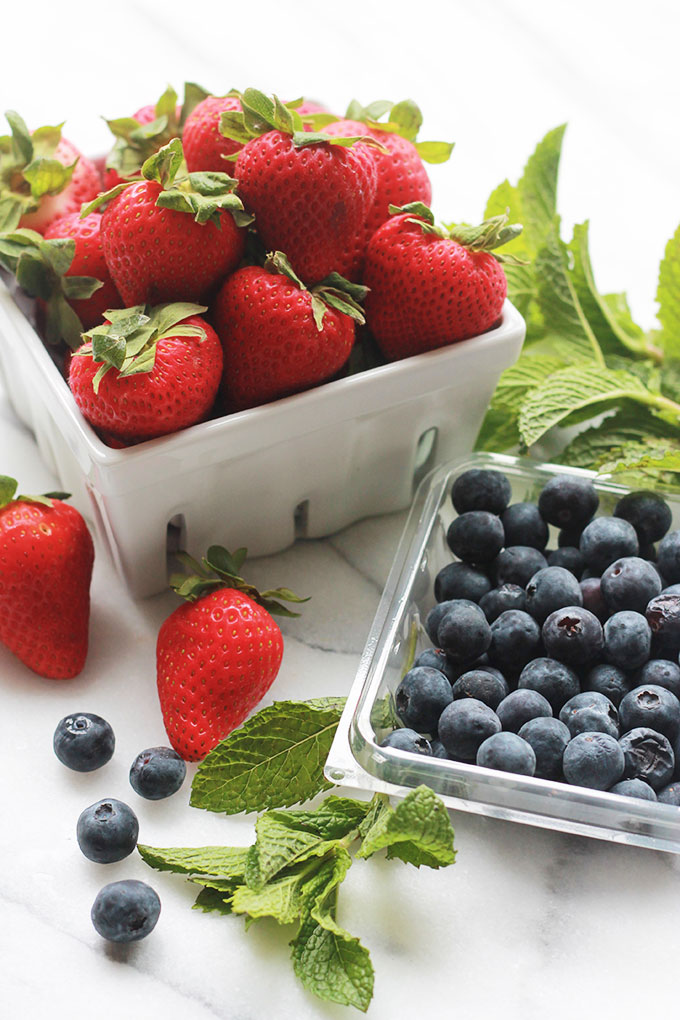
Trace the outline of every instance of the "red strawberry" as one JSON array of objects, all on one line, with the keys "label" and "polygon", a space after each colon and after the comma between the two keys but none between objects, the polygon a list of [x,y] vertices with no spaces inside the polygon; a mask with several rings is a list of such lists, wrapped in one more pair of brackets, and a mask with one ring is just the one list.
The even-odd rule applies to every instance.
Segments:
[{"label": "red strawberry", "polygon": [[237,152],[242,145],[225,137],[218,131],[222,113],[226,111],[241,111],[240,100],[235,96],[228,95],[223,97],[209,96],[197,105],[186,121],[183,134],[183,142],[188,171],[226,171],[230,165],[224,158]]},{"label": "red strawberry", "polygon": [[24,664],[43,677],[63,679],[74,677],[82,670],[87,655],[90,599],[89,592],[94,556],[92,539],[81,514],[57,497],[15,496],[17,482],[13,479],[0,476],[0,639]]},{"label": "red strawberry", "polygon": [[433,349],[483,333],[499,320],[507,289],[506,277],[498,261],[511,258],[492,254],[490,250],[516,237],[521,227],[507,225],[507,217],[497,217],[476,228],[464,227],[447,229],[435,227],[433,215],[428,208],[417,203],[390,219],[373,235],[367,251],[364,281],[369,290],[365,305],[367,322],[383,354],[391,361]]},{"label": "red strawberry", "polygon": [[354,341],[354,321],[364,322],[363,315],[355,299],[365,297],[365,288],[337,279],[310,291],[306,289],[280,252],[267,260],[264,268],[253,266],[240,269],[226,280],[218,294],[213,307],[214,324],[224,349],[223,390],[230,408],[237,410],[258,405],[308,388],[333,376],[348,360]]},{"label": "red strawberry", "polygon": [[200,760],[245,719],[265,695],[278,674],[283,654],[283,638],[269,611],[292,615],[277,600],[304,602],[285,589],[260,593],[239,576],[246,550],[238,550],[232,558],[222,547],[212,547],[202,565],[191,561],[198,572],[194,578],[174,577],[170,585],[181,595],[190,600],[172,613],[161,626],[157,642],[157,684],[163,720],[172,746],[186,760]]},{"label": "red strawberry", "polygon": [[138,307],[110,313],[111,322],[84,334],[87,342],[71,358],[69,383],[78,407],[90,423],[112,437],[121,441],[149,439],[182,429],[203,419],[214,403],[222,371],[222,350],[215,331],[197,314],[206,311],[206,307],[179,303],[159,306],[145,312]]},{"label": "red strawberry", "polygon": [[75,252],[73,260],[64,276],[92,277],[102,282],[103,286],[98,289],[89,298],[70,300],[70,304],[78,316],[84,329],[88,329],[100,322],[106,310],[121,306],[121,299],[111,277],[105,260],[100,236],[101,214],[96,211],[83,218],[76,212],[53,221],[45,232],[45,239],[70,238],[75,241]]}]

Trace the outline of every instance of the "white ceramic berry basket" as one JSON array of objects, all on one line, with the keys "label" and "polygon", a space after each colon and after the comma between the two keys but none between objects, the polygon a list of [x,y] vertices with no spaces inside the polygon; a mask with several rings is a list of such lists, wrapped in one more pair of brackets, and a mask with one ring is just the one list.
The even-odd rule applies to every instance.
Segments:
[{"label": "white ceramic berry basket", "polygon": [[246,545],[251,556],[272,554],[289,546],[296,538],[325,536],[365,517],[408,507],[425,468],[470,450],[500,373],[518,358],[526,327],[518,311],[506,301],[500,326],[476,338],[321,385],[315,389],[256,408],[198,424],[179,433],[119,451],[104,445],[81,415],[63,377],[29,320],[30,303],[16,298],[0,278],[0,375],[17,416],[33,431],[44,459],[110,550],[114,563],[135,596],[149,596],[167,587],[169,551],[181,547],[198,557],[214,542],[233,548]]}]

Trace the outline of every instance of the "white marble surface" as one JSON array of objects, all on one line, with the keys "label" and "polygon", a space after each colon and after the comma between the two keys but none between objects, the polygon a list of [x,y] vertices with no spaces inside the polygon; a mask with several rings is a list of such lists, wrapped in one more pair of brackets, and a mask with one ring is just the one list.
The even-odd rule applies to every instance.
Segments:
[{"label": "white marble surface", "polygon": [[[320,5],[309,0],[283,5],[264,0],[241,21],[237,9],[208,2],[200,5],[203,21],[184,5],[141,0],[106,9],[84,2],[31,4],[30,22],[16,5],[2,15],[7,39],[0,72],[1,108],[18,107],[31,124],[68,119],[68,134],[90,152],[106,146],[106,130],[94,117],[125,114],[159,93],[167,81],[197,80],[216,90],[255,83],[291,96],[305,90],[341,107],[350,97],[415,96],[426,111],[426,137],[454,137],[458,143],[451,167],[435,168],[436,207],[443,217],[471,219],[481,214],[488,191],[506,175],[513,179],[545,130],[568,119],[560,200],[567,223],[591,216],[595,270],[604,289],[627,289],[642,323],[652,325],[657,265],[666,240],[680,220],[675,49],[680,19],[675,4],[507,0],[418,4],[419,26],[411,24],[412,3]],[[176,604],[172,594],[132,603],[101,551],[95,565],[90,657],[80,678],[60,683],[39,680],[0,647],[0,982],[3,1017],[112,1020],[129,1015],[182,1020],[341,1017],[348,1011],[318,1003],[296,984],[288,958],[287,935],[265,922],[244,933],[242,921],[191,912],[192,890],[179,877],[153,874],[135,857],[105,868],[84,860],[75,843],[75,820],[84,806],[105,795],[128,800],[139,814],[143,841],[158,845],[251,842],[252,817],[221,818],[188,807],[188,785],[167,803],[141,802],[128,786],[127,769],[139,749],[165,740],[155,693],[154,644],[159,624]],[[676,939],[680,878],[676,857],[456,813],[457,864],[439,874],[378,860],[356,863],[342,890],[340,920],[370,948],[376,972],[375,996],[368,1015],[378,1020],[424,1014],[479,1020],[498,1015],[513,1020],[669,1015],[677,1000]],[[270,699],[344,693],[350,685],[403,520],[402,515],[363,522],[326,541],[307,543],[253,564],[254,579],[289,585],[314,597],[301,621],[285,622],[286,654]],[[107,947],[90,925],[89,908],[100,885],[125,876],[152,880],[164,904],[154,935],[128,950]],[[112,722],[119,740],[113,761],[99,772],[83,776],[67,772],[51,754],[51,736],[58,719],[72,710],[98,711]],[[42,465],[31,437],[13,417],[4,397],[0,401],[0,470],[20,477],[23,491],[41,491],[56,484]]]}]

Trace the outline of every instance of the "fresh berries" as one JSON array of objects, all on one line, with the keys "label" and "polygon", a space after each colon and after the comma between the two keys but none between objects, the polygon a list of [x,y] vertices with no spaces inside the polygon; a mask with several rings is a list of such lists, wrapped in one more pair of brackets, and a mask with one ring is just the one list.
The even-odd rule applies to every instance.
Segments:
[{"label": "fresh berries", "polygon": [[145,749],[137,756],[131,766],[129,776],[131,786],[138,795],[148,800],[159,800],[167,798],[177,792],[182,785],[186,776],[186,764],[178,753],[171,748],[162,746]]},{"label": "fresh berries", "polygon": [[615,737],[607,733],[595,732],[584,732],[573,737],[565,749],[563,757],[563,771],[567,781],[576,785],[602,790],[607,790],[621,779],[624,773],[624,754]]},{"label": "fresh berries", "polygon": [[436,733],[438,721],[444,709],[453,699],[451,684],[443,673],[431,667],[422,666],[412,668],[403,678],[396,690],[395,699],[396,709],[405,726],[422,733]]},{"label": "fresh berries", "polygon": [[[548,480],[544,486],[539,497],[538,506],[541,515],[546,522],[562,529],[582,529],[593,517],[599,505],[599,497],[591,479],[579,476],[559,474]],[[565,544],[574,545],[573,540]]]},{"label": "fresh berries", "polygon": [[78,844],[82,852],[88,859],[98,863],[111,863],[119,861],[130,855],[136,846],[139,829],[137,817],[130,807],[121,801],[112,798],[99,801],[86,808],[79,816],[76,832]]},{"label": "fresh berries", "polygon": [[89,772],[98,769],[107,763],[113,755],[115,747],[115,737],[111,725],[99,715],[88,713],[78,713],[65,716],[56,727],[53,739],[53,749],[59,761],[74,771]]},{"label": "fresh berries", "polygon": [[471,468],[457,476],[451,488],[451,499],[455,510],[460,515],[470,511],[487,511],[493,514],[502,515],[510,502],[511,496],[511,486],[506,476],[501,472],[491,469]]},{"label": "fresh berries", "polygon": [[104,255],[101,239],[101,213],[94,212],[81,219],[79,212],[55,219],[44,232],[45,239],[67,238],[75,241],[75,250],[73,259],[64,277],[90,277],[100,281],[102,285],[88,298],[71,298],[70,303],[85,330],[99,324],[106,310],[118,308],[122,302],[111,276]]},{"label": "fresh berries", "polygon": [[108,884],[102,888],[95,899],[91,911],[91,917],[95,930],[106,940],[118,943],[134,942],[146,937],[155,927],[160,914],[161,904],[157,893],[145,883],[137,880],[124,880]]},{"label": "fresh berries", "polygon": [[234,95],[227,95],[222,97],[208,96],[197,104],[185,121],[182,138],[186,162],[189,171],[210,171],[227,172],[231,164],[225,158],[238,152],[241,147],[240,143],[226,137],[220,133],[220,121],[223,113],[241,111],[240,99]]},{"label": "fresh berries", "polygon": [[528,776],[534,776],[536,767],[536,755],[530,744],[515,733],[509,732],[499,732],[488,737],[479,747],[476,757],[476,764],[480,766]]}]

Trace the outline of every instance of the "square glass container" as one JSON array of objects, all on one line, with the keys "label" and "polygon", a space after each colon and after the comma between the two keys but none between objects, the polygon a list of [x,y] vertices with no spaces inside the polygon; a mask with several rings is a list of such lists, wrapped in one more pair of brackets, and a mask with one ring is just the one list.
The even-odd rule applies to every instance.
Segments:
[{"label": "square glass container", "polygon": [[[414,754],[378,745],[395,724],[394,693],[417,653],[431,645],[422,624],[434,604],[433,581],[439,570],[454,559],[446,543],[446,530],[456,515],[449,496],[455,478],[470,468],[494,468],[504,472],[512,485],[512,502],[535,501],[547,480],[558,473],[596,477],[590,472],[495,454],[475,454],[445,464],[428,475],[421,483],[399,544],[325,768],[327,779],[338,784],[403,796],[421,783],[437,791],[448,807],[532,825],[680,854],[680,808],[547,780],[521,776],[462,763]],[[616,501],[629,490],[610,481],[594,481],[600,497],[599,514],[611,514]],[[673,512],[673,528],[680,527],[680,498],[662,493]],[[555,546],[556,529],[552,528],[549,545]]]}]

